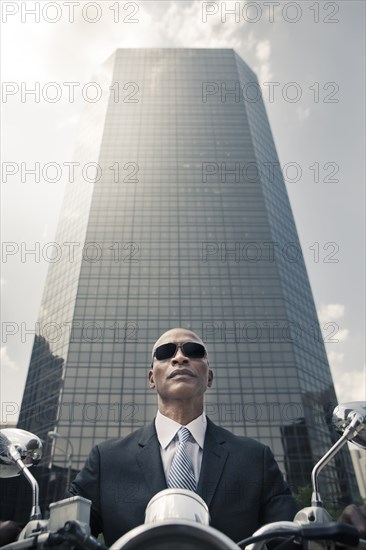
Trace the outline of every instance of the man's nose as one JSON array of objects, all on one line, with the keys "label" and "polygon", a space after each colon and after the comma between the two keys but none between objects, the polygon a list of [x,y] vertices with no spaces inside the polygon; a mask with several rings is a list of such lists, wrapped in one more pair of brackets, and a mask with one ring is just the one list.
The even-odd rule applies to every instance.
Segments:
[{"label": "man's nose", "polygon": [[178,349],[174,357],[173,357],[171,361],[172,365],[182,364],[186,364],[190,361],[189,360],[184,354],[181,348],[178,348]]}]

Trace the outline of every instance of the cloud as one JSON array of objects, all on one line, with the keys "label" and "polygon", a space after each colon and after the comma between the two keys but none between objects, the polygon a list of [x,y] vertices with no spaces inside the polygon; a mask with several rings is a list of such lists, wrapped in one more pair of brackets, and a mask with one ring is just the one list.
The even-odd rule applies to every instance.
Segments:
[{"label": "cloud", "polygon": [[159,33],[161,45],[172,45],[175,47],[203,47],[230,48],[239,49],[242,44],[242,33],[237,33],[237,25],[223,25],[220,17],[208,18],[205,24],[202,19],[202,2],[193,2],[190,4],[174,2],[169,7],[164,13],[160,20],[159,27]]},{"label": "cloud", "polygon": [[342,329],[338,329],[336,333],[334,335],[333,339],[339,342],[343,342],[348,338],[349,334],[349,330],[344,328]]},{"label": "cloud", "polygon": [[43,230],[41,234],[42,239],[46,240],[45,239],[49,236],[49,228],[48,224],[45,224],[43,228]]},{"label": "cloud", "polygon": [[0,351],[1,374],[0,397],[2,405],[1,409],[0,420],[1,423],[5,423],[9,422],[13,423],[17,421],[20,408],[21,397],[23,388],[23,378],[21,370],[16,362],[10,357],[6,346],[1,346]]},{"label": "cloud", "polygon": [[[347,359],[349,355],[345,353],[346,347],[345,341],[350,337],[350,331],[345,327],[340,328],[338,323],[345,315],[346,308],[343,304],[337,303],[331,303],[329,304],[321,304],[320,308],[318,312],[319,321],[321,325],[324,338],[327,355],[337,396],[339,402],[343,402],[361,400],[365,399],[366,388],[365,371],[356,368],[350,369]],[[335,350],[335,344],[337,349]]]},{"label": "cloud", "polygon": [[69,128],[78,124],[80,119],[80,115],[76,114],[68,117],[57,124],[57,130],[62,130],[66,128]]},{"label": "cloud", "polygon": [[305,108],[301,106],[300,106],[296,108],[296,113],[300,122],[302,122],[309,118],[311,110],[309,107]]},{"label": "cloud", "polygon": [[261,40],[257,42],[255,50],[255,55],[256,59],[260,62],[259,66],[254,67],[254,70],[257,74],[260,83],[269,82],[273,79],[273,74],[271,71],[271,66],[269,61],[271,54],[271,44],[269,40]]},{"label": "cloud", "polygon": [[8,371],[17,371],[20,369],[19,368],[16,362],[12,360],[8,354],[6,347],[7,346],[1,346],[0,355],[0,360],[2,368],[3,374],[7,372]]},{"label": "cloud", "polygon": [[255,68],[255,72],[257,72],[259,81],[261,83],[267,82],[265,83],[271,82],[273,78],[273,74],[271,71],[270,64],[268,63],[263,63],[259,68]]},{"label": "cloud", "polygon": [[349,337],[349,329],[339,326],[338,321],[344,316],[345,310],[345,305],[334,303],[336,304],[321,304],[318,314],[319,321],[323,334],[325,343],[331,345],[335,343],[343,342]]},{"label": "cloud", "polygon": [[332,374],[338,402],[366,401],[366,369],[346,369],[344,362],[345,354],[340,351],[328,350],[327,354]]},{"label": "cloud", "polygon": [[246,48],[247,50],[251,51],[254,47],[256,43],[255,33],[252,31],[250,31],[247,36],[248,37],[244,40],[243,44]]},{"label": "cloud", "polygon": [[327,354],[329,362],[330,362],[331,366],[335,368],[343,365],[344,357],[344,353],[337,352],[333,351],[329,351]]},{"label": "cloud", "polygon": [[269,60],[271,52],[271,45],[269,40],[262,40],[264,41],[259,41],[256,46],[256,58],[260,61],[265,62]]},{"label": "cloud", "polygon": [[366,401],[366,377],[365,370],[362,372],[343,372],[339,373],[335,379],[335,387],[338,400],[339,402]]},{"label": "cloud", "polygon": [[333,321],[342,318],[345,312],[345,306],[341,304],[321,304],[320,308],[318,312],[319,321],[321,322]]}]

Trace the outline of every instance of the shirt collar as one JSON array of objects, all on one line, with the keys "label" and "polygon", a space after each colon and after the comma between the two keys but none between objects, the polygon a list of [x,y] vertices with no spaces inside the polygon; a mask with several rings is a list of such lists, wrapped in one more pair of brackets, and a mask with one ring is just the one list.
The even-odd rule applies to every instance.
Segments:
[{"label": "shirt collar", "polygon": [[[165,449],[170,443],[175,436],[181,425],[175,421],[165,416],[158,410],[155,420],[155,425],[159,442],[162,448]],[[192,421],[186,426],[201,449],[203,449],[207,423],[205,412],[202,413],[202,414]]]}]

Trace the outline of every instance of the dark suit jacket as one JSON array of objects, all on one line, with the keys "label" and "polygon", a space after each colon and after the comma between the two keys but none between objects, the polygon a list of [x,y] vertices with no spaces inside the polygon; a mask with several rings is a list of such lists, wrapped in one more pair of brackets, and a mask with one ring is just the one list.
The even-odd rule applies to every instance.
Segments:
[{"label": "dark suit jacket", "polygon": [[[280,520],[292,520],[298,508],[269,448],[252,439],[234,436],[231,432],[215,425],[208,419],[201,469],[197,492],[208,505],[212,526],[227,535],[236,542],[250,535],[263,524]],[[94,447],[85,465],[72,484],[70,494],[83,496],[92,500],[91,526],[93,535],[103,532],[107,546],[112,544],[118,538],[133,528],[144,523],[144,514],[148,501],[158,492],[167,488],[154,422],[122,439],[106,441]]]}]

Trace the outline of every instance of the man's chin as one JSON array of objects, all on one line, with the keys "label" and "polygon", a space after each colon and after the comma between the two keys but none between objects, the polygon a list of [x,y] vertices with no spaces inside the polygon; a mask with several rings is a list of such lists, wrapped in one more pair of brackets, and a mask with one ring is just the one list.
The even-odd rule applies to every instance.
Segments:
[{"label": "man's chin", "polygon": [[197,391],[197,387],[190,381],[182,380],[180,381],[177,380],[175,384],[169,388],[169,391],[165,392],[161,396],[164,400],[168,400],[172,399],[175,400],[184,399],[188,399],[198,397]]}]

